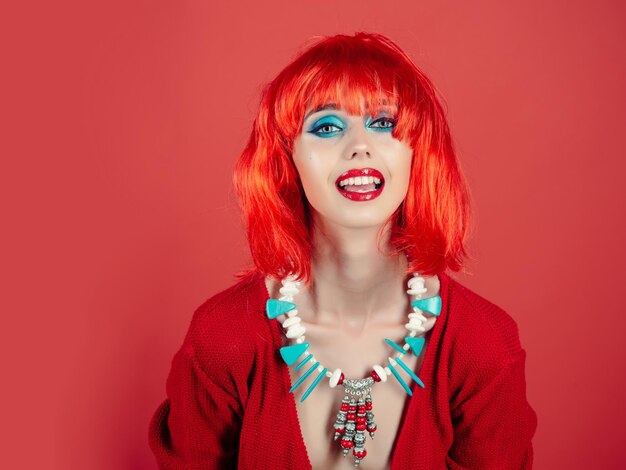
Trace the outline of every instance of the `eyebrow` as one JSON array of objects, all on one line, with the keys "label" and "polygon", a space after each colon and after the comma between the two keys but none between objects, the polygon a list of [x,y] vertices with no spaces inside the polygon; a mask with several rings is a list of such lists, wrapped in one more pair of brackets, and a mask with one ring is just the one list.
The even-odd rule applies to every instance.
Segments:
[{"label": "eyebrow", "polygon": [[303,120],[304,121],[311,115],[321,111],[328,110],[336,110],[340,108],[334,103],[328,103],[323,105],[322,105],[315,108],[308,112],[305,116]]}]

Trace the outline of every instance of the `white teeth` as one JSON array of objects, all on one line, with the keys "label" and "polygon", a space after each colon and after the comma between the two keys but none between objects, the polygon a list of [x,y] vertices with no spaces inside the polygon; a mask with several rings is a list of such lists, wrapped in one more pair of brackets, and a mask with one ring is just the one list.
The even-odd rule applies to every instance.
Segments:
[{"label": "white teeth", "polygon": [[343,187],[347,185],[356,185],[377,184],[381,184],[381,179],[375,177],[369,176],[363,176],[361,177],[353,177],[345,179],[339,182],[339,187]]}]

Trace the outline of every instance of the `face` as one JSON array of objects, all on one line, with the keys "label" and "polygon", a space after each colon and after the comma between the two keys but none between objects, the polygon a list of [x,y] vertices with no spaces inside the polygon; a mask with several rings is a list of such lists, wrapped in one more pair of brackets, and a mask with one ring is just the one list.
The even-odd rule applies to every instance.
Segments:
[{"label": "face", "polygon": [[392,136],[395,120],[393,113],[387,112],[359,115],[349,115],[344,111],[329,105],[309,113],[304,119],[302,131],[294,142],[293,159],[300,176],[305,193],[315,215],[341,226],[353,228],[376,227],[386,222],[403,201],[407,193],[413,151],[408,145]]}]

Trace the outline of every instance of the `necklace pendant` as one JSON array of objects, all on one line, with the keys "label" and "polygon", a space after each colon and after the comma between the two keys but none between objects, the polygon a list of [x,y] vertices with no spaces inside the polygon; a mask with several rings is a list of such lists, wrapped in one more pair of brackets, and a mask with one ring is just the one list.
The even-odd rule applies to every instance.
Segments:
[{"label": "necklace pendant", "polygon": [[372,439],[377,428],[374,420],[373,405],[371,394],[371,388],[375,382],[373,378],[369,377],[361,380],[354,380],[346,379],[343,383],[345,393],[334,427],[334,441],[341,437],[340,444],[342,448],[344,457],[348,455],[352,448],[354,458],[354,466],[358,467],[361,461],[367,454],[365,448],[366,430]]}]

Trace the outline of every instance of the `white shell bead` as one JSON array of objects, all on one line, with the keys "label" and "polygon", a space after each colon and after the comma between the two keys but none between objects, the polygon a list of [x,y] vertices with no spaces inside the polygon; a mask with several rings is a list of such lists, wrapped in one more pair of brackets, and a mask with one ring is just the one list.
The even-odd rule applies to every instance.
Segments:
[{"label": "white shell bead", "polygon": [[426,288],[414,288],[407,290],[407,292],[410,295],[419,296],[427,292],[428,289]]},{"label": "white shell bead", "polygon": [[304,343],[305,339],[305,336],[301,336],[296,339],[296,343],[300,344]]},{"label": "white shell bead", "polygon": [[298,315],[298,313],[297,309],[295,309],[288,312],[287,311],[287,316],[290,317],[294,317]]},{"label": "white shell bead", "polygon": [[288,296],[292,297],[298,294],[299,292],[299,288],[298,290],[295,286],[291,286],[287,285],[288,286],[284,286],[279,289],[280,294],[284,296]]},{"label": "white shell bead", "polygon": [[320,364],[317,368],[317,372],[321,373],[324,369],[325,368],[321,365]]},{"label": "white shell bead", "polygon": [[329,371],[327,371],[325,375],[326,377],[330,379],[332,377],[332,373]]},{"label": "white shell bead", "polygon": [[409,278],[408,284],[409,288],[419,285],[423,286],[425,282],[425,279],[422,277],[418,275],[410,279]]},{"label": "white shell bead", "polygon": [[306,330],[305,327],[300,324],[296,324],[288,329],[286,333],[287,338],[293,339],[298,337],[303,336]]},{"label": "white shell bead", "polygon": [[387,377],[391,372],[392,371],[387,372],[387,369],[385,369],[379,365],[375,365],[374,364],[373,369],[379,377],[381,380],[381,382],[386,382],[387,378]]},{"label": "white shell bead", "polygon": [[407,343],[406,342],[403,346],[403,348],[406,352],[407,351],[410,349],[410,345]]},{"label": "white shell bead", "polygon": [[420,313],[412,313],[408,315],[408,318],[412,320],[418,320],[422,322],[426,322],[427,320],[427,318]]},{"label": "white shell bead", "polygon": [[293,284],[300,285],[301,283],[300,281],[296,281],[296,276],[294,275],[288,275],[281,281],[283,285]]},{"label": "white shell bead", "polygon": [[335,388],[337,385],[341,375],[342,371],[339,368],[334,370],[330,378],[329,383],[330,388]]},{"label": "white shell bead", "polygon": [[288,328],[301,322],[301,318],[297,317],[298,316],[294,316],[289,318],[288,318],[282,323],[283,328]]},{"label": "white shell bead", "polygon": [[385,367],[385,369],[384,369],[387,374],[387,375],[391,375],[391,371],[389,367]]},{"label": "white shell bead", "polygon": [[405,326],[408,330],[418,332],[423,332],[427,330],[420,324],[422,323],[416,323],[410,322],[405,325]]}]

